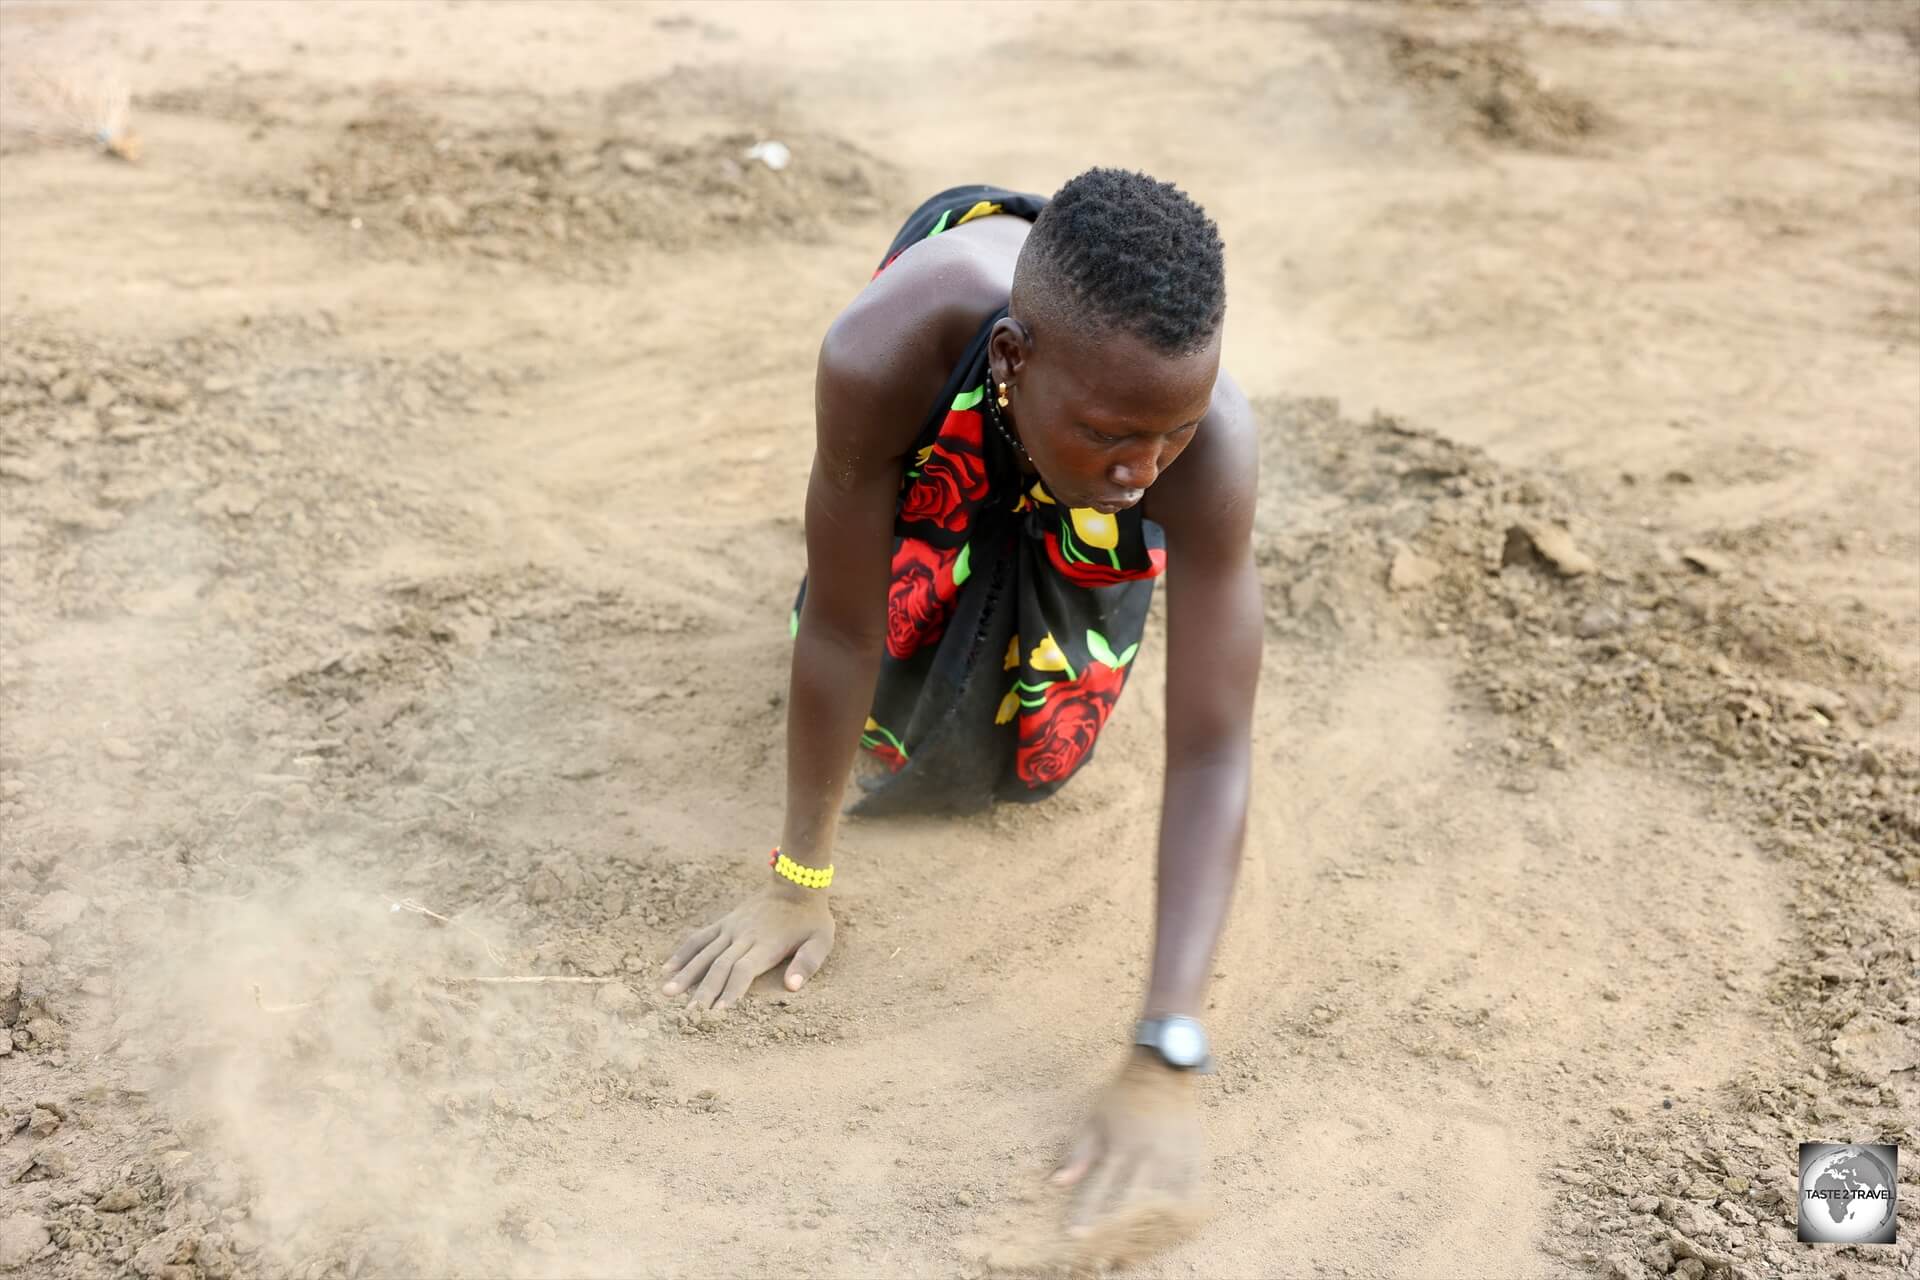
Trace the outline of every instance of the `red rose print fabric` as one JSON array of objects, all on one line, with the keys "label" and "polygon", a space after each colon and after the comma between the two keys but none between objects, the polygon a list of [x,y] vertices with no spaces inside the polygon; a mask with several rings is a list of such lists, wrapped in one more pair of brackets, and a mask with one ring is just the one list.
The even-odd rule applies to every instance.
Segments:
[{"label": "red rose print fabric", "polygon": [[979,408],[949,409],[934,444],[922,448],[917,471],[905,489],[898,518],[902,523],[931,523],[948,532],[959,532],[968,525],[972,509],[988,495],[989,487],[983,437],[983,416]]},{"label": "red rose print fabric", "polygon": [[914,537],[901,537],[892,561],[892,575],[889,593],[886,649],[891,658],[909,659],[925,644],[940,638],[958,590],[953,573],[961,551],[941,551]]},{"label": "red rose print fabric", "polygon": [[[861,744],[886,767],[867,779],[855,813],[969,811],[1002,800],[1034,801],[1054,792],[1087,763],[1123,689],[1166,556],[1158,528],[1135,509],[1112,516],[1060,507],[985,418],[988,336],[1005,309],[987,318],[931,410],[905,466],[898,504],[886,610],[885,655]],[[876,277],[919,241],[984,216],[1037,217],[1044,198],[975,185],[942,192],[914,213],[883,257]],[[806,592],[804,583],[790,623],[797,630]]]},{"label": "red rose print fabric", "polygon": [[1124,670],[1093,661],[1076,679],[1057,680],[1040,687],[1038,707],[1019,714],[1019,735],[1015,761],[1016,775],[1029,786],[1037,787],[1066,780],[1086,757],[1118,698],[1125,681]]}]

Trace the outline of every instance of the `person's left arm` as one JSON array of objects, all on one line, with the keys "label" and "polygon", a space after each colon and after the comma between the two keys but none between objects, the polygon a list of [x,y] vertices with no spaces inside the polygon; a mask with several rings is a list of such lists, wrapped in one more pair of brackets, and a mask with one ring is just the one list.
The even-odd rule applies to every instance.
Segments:
[{"label": "person's left arm", "polygon": [[[1240,861],[1249,799],[1251,718],[1262,655],[1265,622],[1251,538],[1257,494],[1257,429],[1246,399],[1224,373],[1193,444],[1149,491],[1149,515],[1163,526],[1167,539],[1168,644],[1166,698],[1166,765],[1157,862],[1157,890],[1152,967],[1141,1013],[1144,1017],[1198,1016]],[[1135,1048],[1083,1127],[1056,1179],[1065,1184],[1084,1183],[1074,1217],[1082,1223],[1139,1194],[1183,1194],[1198,1174],[1198,1122],[1192,1105],[1193,1076],[1170,1068],[1150,1050]]]},{"label": "person's left arm", "polygon": [[1263,603],[1251,540],[1257,493],[1256,427],[1240,390],[1223,373],[1205,429],[1213,429],[1206,452],[1192,469],[1171,467],[1163,482],[1173,490],[1154,505],[1168,541],[1168,648],[1165,705],[1165,776],[1157,864],[1157,898],[1152,969],[1141,1016],[1200,1015],[1214,951],[1225,920],[1243,845],[1249,796],[1251,720],[1264,640]]}]

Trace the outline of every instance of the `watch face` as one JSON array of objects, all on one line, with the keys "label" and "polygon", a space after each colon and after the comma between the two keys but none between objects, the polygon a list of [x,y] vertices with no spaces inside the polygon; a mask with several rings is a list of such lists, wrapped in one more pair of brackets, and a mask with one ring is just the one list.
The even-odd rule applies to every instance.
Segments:
[{"label": "watch face", "polygon": [[1189,1020],[1177,1019],[1168,1021],[1162,1028],[1159,1047],[1162,1054],[1170,1062],[1178,1066],[1189,1067],[1199,1064],[1207,1055],[1204,1034],[1196,1024]]}]

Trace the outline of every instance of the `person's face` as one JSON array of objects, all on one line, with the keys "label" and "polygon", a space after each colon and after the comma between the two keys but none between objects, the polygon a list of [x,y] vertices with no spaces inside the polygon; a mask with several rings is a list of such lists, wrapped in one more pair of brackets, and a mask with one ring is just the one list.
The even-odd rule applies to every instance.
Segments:
[{"label": "person's face", "polygon": [[1219,365],[1220,335],[1194,355],[1167,356],[1130,334],[1116,333],[1093,339],[1055,328],[1035,342],[1016,320],[1002,319],[990,340],[991,396],[1001,381],[1008,383],[1009,405],[1005,411],[1053,498],[1067,507],[1088,507],[1110,514],[1135,504],[1191,441],[1209,407]]}]

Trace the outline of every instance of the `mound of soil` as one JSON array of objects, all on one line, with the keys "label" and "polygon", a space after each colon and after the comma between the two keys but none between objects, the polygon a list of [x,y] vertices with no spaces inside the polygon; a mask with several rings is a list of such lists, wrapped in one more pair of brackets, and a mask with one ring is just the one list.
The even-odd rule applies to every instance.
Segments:
[{"label": "mound of soil", "polygon": [[1563,1187],[1559,1250],[1610,1275],[1817,1276],[1828,1272],[1793,1249],[1797,1171],[1787,1163],[1797,1143],[1845,1118],[1857,1130],[1911,1141],[1920,1099],[1920,949],[1912,930],[1913,887],[1920,885],[1920,750],[1876,732],[1916,692],[1885,655],[1886,640],[1869,617],[1838,619],[1799,602],[1710,547],[1668,547],[1649,535],[1587,515],[1575,497],[1547,478],[1497,466],[1482,453],[1381,416],[1364,425],[1342,420],[1328,401],[1269,403],[1271,455],[1291,460],[1284,501],[1311,503],[1324,514],[1304,531],[1261,540],[1272,628],[1285,635],[1425,632],[1456,648],[1461,691],[1504,715],[1512,729],[1500,752],[1512,790],[1533,790],[1532,769],[1565,768],[1578,752],[1606,753],[1704,786],[1720,815],[1749,823],[1760,848],[1791,866],[1802,887],[1799,947],[1768,976],[1773,1004],[1803,1041],[1805,1066],[1789,1074],[1748,1073],[1725,1082],[1718,1099],[1647,1120],[1622,1107],[1558,1172]]},{"label": "mound of soil", "polygon": [[[1314,466],[1327,486],[1353,500],[1387,503],[1346,536],[1387,536],[1391,543],[1364,553],[1362,581],[1443,636],[1457,637],[1469,683],[1494,706],[1518,720],[1528,757],[1553,755],[1558,737],[1572,731],[1595,743],[1650,739],[1667,746],[1704,778],[1739,788],[1785,845],[1797,836],[1844,842],[1823,851],[1845,856],[1821,869],[1838,874],[1845,866],[1902,884],[1920,883],[1920,759],[1907,745],[1869,742],[1868,731],[1897,717],[1906,695],[1869,622],[1822,617],[1782,591],[1741,572],[1729,557],[1708,547],[1671,547],[1583,516],[1574,500],[1545,477],[1499,472],[1481,453],[1381,417],[1359,432],[1329,428],[1331,405],[1276,406],[1288,457]],[[1267,546],[1265,555],[1301,571],[1274,585],[1297,621],[1358,610],[1352,561],[1344,562],[1335,591],[1318,540],[1302,548],[1297,538]]]},{"label": "mound of soil", "polygon": [[[297,186],[282,190],[318,215],[340,221],[375,240],[498,259],[551,264],[573,257],[602,255],[635,243],[674,249],[757,235],[811,238],[833,219],[871,215],[879,210],[887,172],[885,164],[839,137],[808,131],[784,131],[771,137],[736,126],[681,142],[605,124],[568,123],[563,109],[528,113],[549,123],[473,127],[392,98],[341,128]],[[779,142],[788,153],[771,164],[751,153],[762,142]]]},{"label": "mound of soil", "polygon": [[1514,43],[1508,40],[1439,41],[1401,30],[1386,34],[1386,56],[1394,78],[1411,87],[1458,132],[1473,135],[1497,145],[1549,151],[1567,150],[1603,128],[1605,120],[1598,107],[1582,95],[1544,85]]}]

